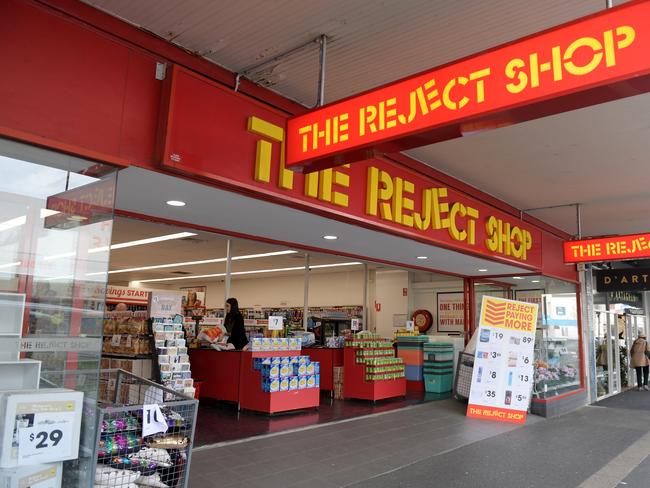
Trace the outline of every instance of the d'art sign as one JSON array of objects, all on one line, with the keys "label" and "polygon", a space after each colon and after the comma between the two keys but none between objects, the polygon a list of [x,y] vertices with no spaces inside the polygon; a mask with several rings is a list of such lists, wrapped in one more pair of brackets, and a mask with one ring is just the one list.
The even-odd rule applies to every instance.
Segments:
[{"label": "d'art sign", "polygon": [[412,148],[486,129],[493,128],[640,93],[650,89],[647,82],[627,83],[637,77],[650,75],[650,2],[638,0],[471,57],[436,68],[289,119],[287,129],[287,167],[317,169],[367,159],[374,151],[391,152]]}]

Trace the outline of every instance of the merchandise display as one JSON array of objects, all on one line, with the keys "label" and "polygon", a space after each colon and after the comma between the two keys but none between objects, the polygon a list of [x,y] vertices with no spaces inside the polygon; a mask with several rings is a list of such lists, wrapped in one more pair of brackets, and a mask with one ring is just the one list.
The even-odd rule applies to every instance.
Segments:
[{"label": "merchandise display", "polygon": [[408,382],[418,382],[420,387],[424,378],[423,375],[424,346],[429,340],[429,336],[421,335],[406,336],[402,335],[397,337],[397,357],[403,358],[405,366],[405,376]]},{"label": "merchandise display", "polygon": [[254,358],[254,369],[261,372],[262,378],[262,382],[261,387],[264,392],[271,393],[286,391],[299,390],[307,388],[320,388],[320,364],[317,362],[312,362],[308,356],[292,356],[288,357],[274,357]]},{"label": "merchandise display", "polygon": [[[257,351],[236,353],[242,355],[239,382],[239,404],[242,409],[256,411],[270,414],[294,410],[300,410],[319,407],[320,402],[320,363],[312,362],[309,356],[297,356],[294,351],[275,351],[271,352]],[[284,339],[288,345],[289,339]]]},{"label": "merchandise display", "polygon": [[151,356],[153,349],[147,321],[147,311],[126,311],[118,311],[106,312],[103,324],[103,338],[102,351],[104,355]]},{"label": "merchandise display", "polygon": [[164,406],[156,411],[152,425],[151,412],[144,407],[137,407],[129,411],[105,411],[102,419],[94,486],[99,487],[137,487],[148,486],[164,488],[176,486],[185,475],[192,426],[190,419],[186,419],[182,414],[192,414],[186,406],[174,408]]},{"label": "merchandise display", "polygon": [[292,338],[253,338],[250,344],[250,350],[254,352],[289,351],[300,351],[302,347],[300,339],[296,337]]},{"label": "merchandise display", "polygon": [[427,392],[436,393],[445,393],[451,391],[453,386],[454,354],[454,346],[450,343],[428,343],[424,345],[424,376],[425,388]]},{"label": "merchandise display", "polygon": [[344,361],[345,372],[344,391],[345,398],[355,398],[375,401],[381,399],[404,396],[406,392],[405,368],[403,359],[395,357],[395,352],[391,342],[379,335],[368,332],[360,332],[346,342]]},{"label": "merchandise display", "polygon": [[187,396],[194,397],[195,393],[194,383],[191,372],[191,368],[185,336],[182,323],[169,320],[159,321],[154,320],[153,326],[152,324],[156,349],[158,366],[160,377],[160,382],[167,387]]},{"label": "merchandise display", "polygon": [[39,464],[0,470],[0,487],[5,488],[60,488],[62,483],[62,462],[57,463]]}]

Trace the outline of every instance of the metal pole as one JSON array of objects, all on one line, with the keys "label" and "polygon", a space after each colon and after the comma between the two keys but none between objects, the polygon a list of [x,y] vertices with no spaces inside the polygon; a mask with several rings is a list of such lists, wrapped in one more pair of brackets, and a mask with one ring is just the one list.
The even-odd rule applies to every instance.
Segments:
[{"label": "metal pole", "polygon": [[581,204],[577,203],[576,206],[577,229],[577,235],[578,239],[582,238],[582,234],[581,215]]},{"label": "metal pole", "polygon": [[310,279],[309,273],[310,269],[310,256],[306,252],[305,257],[304,287],[303,313],[303,330],[307,332],[308,326],[309,297],[309,283]]},{"label": "metal pole", "polygon": [[613,7],[613,0],[606,0],[606,8],[609,9]]},{"label": "metal pole", "polygon": [[320,106],[324,105],[325,91],[325,80],[326,60],[327,40],[327,36],[324,34],[320,36],[320,55],[319,59],[320,65],[319,73],[318,90],[318,100],[316,106],[320,107]]},{"label": "metal pole", "polygon": [[364,279],[363,302],[363,307],[362,326],[362,330],[369,330],[368,325],[368,288],[369,272],[367,263],[364,263]]},{"label": "metal pole", "polygon": [[226,273],[224,285],[224,306],[225,308],[225,303],[228,298],[230,298],[231,288],[231,278],[232,258],[232,254],[231,241],[229,238],[227,241]]}]

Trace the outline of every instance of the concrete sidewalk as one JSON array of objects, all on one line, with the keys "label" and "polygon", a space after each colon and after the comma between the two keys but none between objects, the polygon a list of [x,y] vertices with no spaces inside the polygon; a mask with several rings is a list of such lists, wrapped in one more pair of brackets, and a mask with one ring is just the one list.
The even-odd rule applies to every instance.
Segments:
[{"label": "concrete sidewalk", "polygon": [[194,450],[190,483],[191,487],[245,487],[254,488],[297,487],[418,488],[438,486],[472,488],[575,487],[602,488],[619,486],[629,488],[648,488],[650,484],[650,411],[620,408],[587,407],[557,419],[546,420],[530,415],[527,425],[522,427],[468,419],[464,415],[466,406],[453,400],[445,400],[378,415],[206,449]]}]

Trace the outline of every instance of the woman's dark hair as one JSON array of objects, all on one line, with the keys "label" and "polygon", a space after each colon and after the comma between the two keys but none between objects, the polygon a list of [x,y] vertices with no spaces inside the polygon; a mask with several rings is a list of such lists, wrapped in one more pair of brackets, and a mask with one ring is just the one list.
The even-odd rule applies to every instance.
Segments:
[{"label": "woman's dark hair", "polygon": [[230,298],[226,300],[226,304],[227,303],[231,305],[231,313],[236,314],[240,314],[238,302],[236,298]]}]

